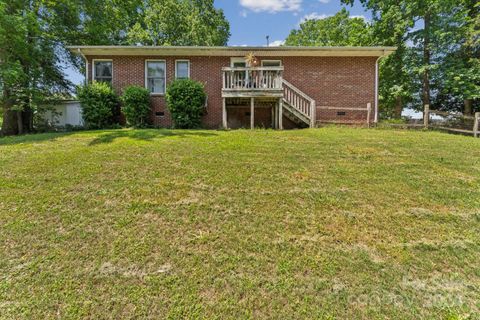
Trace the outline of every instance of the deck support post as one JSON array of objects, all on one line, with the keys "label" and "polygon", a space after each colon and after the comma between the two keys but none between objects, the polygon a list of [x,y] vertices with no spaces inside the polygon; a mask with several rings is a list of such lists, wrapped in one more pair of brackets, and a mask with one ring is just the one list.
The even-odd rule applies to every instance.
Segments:
[{"label": "deck support post", "polygon": [[227,118],[226,100],[226,98],[222,98],[222,125],[224,129],[228,129]]},{"label": "deck support post", "polygon": [[277,100],[277,102],[275,102],[275,119],[272,121],[275,121],[275,127],[273,128],[278,129],[278,109],[280,108],[280,104]]},{"label": "deck support post", "polygon": [[316,104],[315,100],[312,100],[311,103],[311,115],[310,124],[310,128],[315,128],[316,122]]},{"label": "deck support post", "polygon": [[271,124],[272,128],[275,128],[275,108],[276,107],[272,106],[271,113]]},{"label": "deck support post", "polygon": [[255,98],[251,97],[250,115],[251,116],[250,119],[250,125],[251,129],[254,129],[254,99]]},{"label": "deck support post", "polygon": [[283,130],[283,101],[281,97],[279,100],[279,104],[278,121],[278,128],[279,130]]}]

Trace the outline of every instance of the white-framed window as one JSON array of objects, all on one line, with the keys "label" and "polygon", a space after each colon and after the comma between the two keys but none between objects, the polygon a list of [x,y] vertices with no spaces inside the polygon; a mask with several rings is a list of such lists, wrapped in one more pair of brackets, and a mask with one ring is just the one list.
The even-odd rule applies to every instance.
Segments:
[{"label": "white-framed window", "polygon": [[175,68],[175,73],[176,79],[186,79],[190,78],[190,61],[188,60],[176,60],[175,63],[176,63]]},{"label": "white-framed window", "polygon": [[92,62],[92,76],[93,81],[112,83],[113,77],[113,61],[110,59],[93,59]]},{"label": "white-framed window", "polygon": [[166,90],[166,60],[145,60],[145,86],[149,91],[153,95],[164,95]]},{"label": "white-framed window", "polygon": [[262,60],[261,63],[262,67],[278,67],[282,66],[282,61],[280,60]]},{"label": "white-framed window", "polygon": [[238,67],[243,68],[247,67],[247,64],[245,58],[241,57],[232,57],[231,60],[231,66],[232,68],[236,68]]}]

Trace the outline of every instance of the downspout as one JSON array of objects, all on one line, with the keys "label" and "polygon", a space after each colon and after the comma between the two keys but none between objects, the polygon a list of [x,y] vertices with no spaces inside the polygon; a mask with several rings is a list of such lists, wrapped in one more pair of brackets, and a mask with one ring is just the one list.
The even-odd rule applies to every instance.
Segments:
[{"label": "downspout", "polygon": [[378,104],[379,100],[378,98],[379,92],[379,62],[384,56],[385,58],[385,50],[383,50],[383,54],[377,58],[375,65],[375,106],[374,119],[374,123],[378,123],[378,118],[379,108]]},{"label": "downspout", "polygon": [[88,83],[88,75],[89,65],[88,60],[79,47],[77,50],[80,55],[82,56],[85,61],[85,85],[89,84]]}]

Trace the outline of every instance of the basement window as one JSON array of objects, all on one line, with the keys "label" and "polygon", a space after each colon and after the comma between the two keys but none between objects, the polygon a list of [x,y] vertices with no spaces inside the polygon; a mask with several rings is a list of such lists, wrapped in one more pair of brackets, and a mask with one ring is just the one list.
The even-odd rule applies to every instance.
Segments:
[{"label": "basement window", "polygon": [[342,111],[338,112],[337,111],[337,116],[345,116],[346,114],[346,112]]},{"label": "basement window", "polygon": [[163,112],[155,112],[155,115],[159,117],[164,117],[165,113]]}]

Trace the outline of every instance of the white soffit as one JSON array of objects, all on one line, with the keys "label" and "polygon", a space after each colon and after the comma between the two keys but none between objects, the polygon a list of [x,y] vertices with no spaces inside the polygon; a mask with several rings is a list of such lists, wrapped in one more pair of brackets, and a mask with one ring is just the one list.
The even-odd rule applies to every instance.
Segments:
[{"label": "white soffit", "polygon": [[388,55],[395,51],[396,47],[178,47],[156,46],[71,46],[67,48],[74,53],[81,53],[90,56],[229,56],[243,56],[250,52],[258,56],[274,57],[299,56],[315,57],[320,56],[337,56],[353,57],[357,56],[364,57],[378,57]]}]

